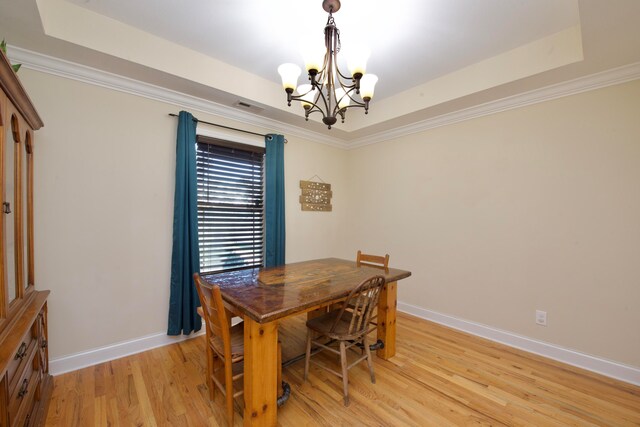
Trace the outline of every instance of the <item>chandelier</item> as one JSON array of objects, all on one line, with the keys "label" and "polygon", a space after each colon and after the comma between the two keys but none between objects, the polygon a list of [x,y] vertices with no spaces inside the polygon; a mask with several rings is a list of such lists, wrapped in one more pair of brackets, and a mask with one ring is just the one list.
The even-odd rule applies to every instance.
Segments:
[{"label": "chandelier", "polygon": [[322,4],[324,10],[329,13],[328,19],[324,31],[326,52],[314,53],[313,51],[305,52],[305,66],[308,73],[309,84],[296,85],[302,70],[296,64],[288,63],[282,64],[278,69],[287,97],[289,107],[292,100],[301,102],[305,112],[305,119],[309,121],[309,115],[313,113],[322,113],[322,122],[330,128],[336,123],[338,115],[344,124],[346,110],[355,107],[364,108],[366,114],[368,113],[369,103],[373,96],[375,87],[378,77],[373,74],[365,74],[368,52],[361,51],[347,60],[347,66],[350,76],[346,76],[338,69],[337,56],[341,49],[340,33],[335,24],[332,14],[340,9],[340,0],[324,0]]}]

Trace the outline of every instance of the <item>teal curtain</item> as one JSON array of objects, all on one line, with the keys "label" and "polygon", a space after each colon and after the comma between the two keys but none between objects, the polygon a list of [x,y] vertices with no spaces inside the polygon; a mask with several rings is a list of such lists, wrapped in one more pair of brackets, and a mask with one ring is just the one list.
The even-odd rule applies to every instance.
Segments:
[{"label": "teal curtain", "polygon": [[265,142],[266,151],[265,156],[265,226],[266,230],[265,243],[265,267],[283,265],[285,261],[285,203],[284,180],[284,135],[266,135]]},{"label": "teal curtain", "polygon": [[173,237],[168,328],[168,335],[188,334],[201,329],[201,320],[196,311],[200,303],[192,276],[195,272],[199,272],[199,257],[197,211],[196,160],[196,122],[190,113],[181,110],[179,117],[176,151],[176,171],[174,205]]}]

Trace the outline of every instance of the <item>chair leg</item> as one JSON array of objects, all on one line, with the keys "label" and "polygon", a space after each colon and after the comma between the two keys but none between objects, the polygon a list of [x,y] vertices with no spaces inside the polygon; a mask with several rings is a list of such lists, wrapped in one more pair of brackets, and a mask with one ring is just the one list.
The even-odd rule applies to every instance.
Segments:
[{"label": "chair leg", "polygon": [[305,360],[304,377],[304,381],[306,382],[308,378],[309,367],[311,354],[311,350],[312,332],[310,329],[307,329],[307,334],[306,351]]},{"label": "chair leg", "polygon": [[340,341],[340,352],[342,371],[343,386],[344,402],[344,406],[349,406],[348,385],[348,373],[346,349],[345,341]]},{"label": "chair leg", "polygon": [[207,361],[207,385],[209,392],[210,400],[214,400],[215,396],[215,384],[212,377],[214,374],[215,360],[217,357],[209,345],[208,340],[207,341],[207,349],[206,353]]},{"label": "chair leg", "polygon": [[375,385],[375,378],[373,365],[371,355],[370,349],[366,334],[365,334],[363,338],[363,348],[366,353],[366,359],[370,372],[371,380]]},{"label": "chair leg", "polygon": [[225,390],[226,406],[228,421],[228,426],[233,426],[234,410],[233,399],[233,395],[232,364],[230,361],[225,361],[225,368],[224,366],[225,374]]}]

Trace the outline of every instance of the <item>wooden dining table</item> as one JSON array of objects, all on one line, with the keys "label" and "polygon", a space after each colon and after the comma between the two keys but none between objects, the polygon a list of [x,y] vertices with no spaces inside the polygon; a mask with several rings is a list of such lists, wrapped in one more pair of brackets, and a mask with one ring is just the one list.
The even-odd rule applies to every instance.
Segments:
[{"label": "wooden dining table", "polygon": [[383,269],[357,264],[352,261],[334,258],[328,258],[294,263],[268,268],[251,268],[215,274],[202,273],[202,277],[206,282],[220,286],[223,299],[230,311],[244,319],[244,426],[275,426],[277,422],[277,373],[278,323],[284,318],[305,313],[312,317],[325,311],[327,307],[346,298],[351,290],[364,280],[375,275],[383,275],[387,282],[379,298],[377,328],[377,336],[385,345],[377,351],[377,356],[383,359],[390,359],[395,353],[396,310],[397,300],[397,281],[409,277],[411,272],[397,269]]}]

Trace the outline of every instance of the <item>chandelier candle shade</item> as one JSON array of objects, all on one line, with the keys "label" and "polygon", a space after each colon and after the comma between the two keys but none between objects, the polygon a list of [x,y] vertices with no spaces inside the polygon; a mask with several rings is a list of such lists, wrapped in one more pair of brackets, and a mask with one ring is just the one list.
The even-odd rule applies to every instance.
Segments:
[{"label": "chandelier candle shade", "polygon": [[340,0],[324,0],[322,4],[323,8],[329,15],[324,31],[326,51],[317,52],[311,51],[305,52],[304,59],[310,83],[298,86],[298,79],[301,73],[300,67],[291,63],[282,64],[278,69],[287,97],[288,106],[291,106],[291,100],[300,101],[305,111],[305,118],[308,122],[310,114],[317,112],[323,114],[322,122],[330,128],[336,123],[338,115],[344,124],[346,109],[354,107],[364,108],[366,114],[368,113],[369,103],[373,96],[378,77],[373,74],[365,74],[369,52],[363,50],[356,53],[348,59],[347,64],[350,74],[350,78],[339,71],[337,64],[337,55],[341,48],[339,31],[335,24],[332,14],[340,9]]}]

